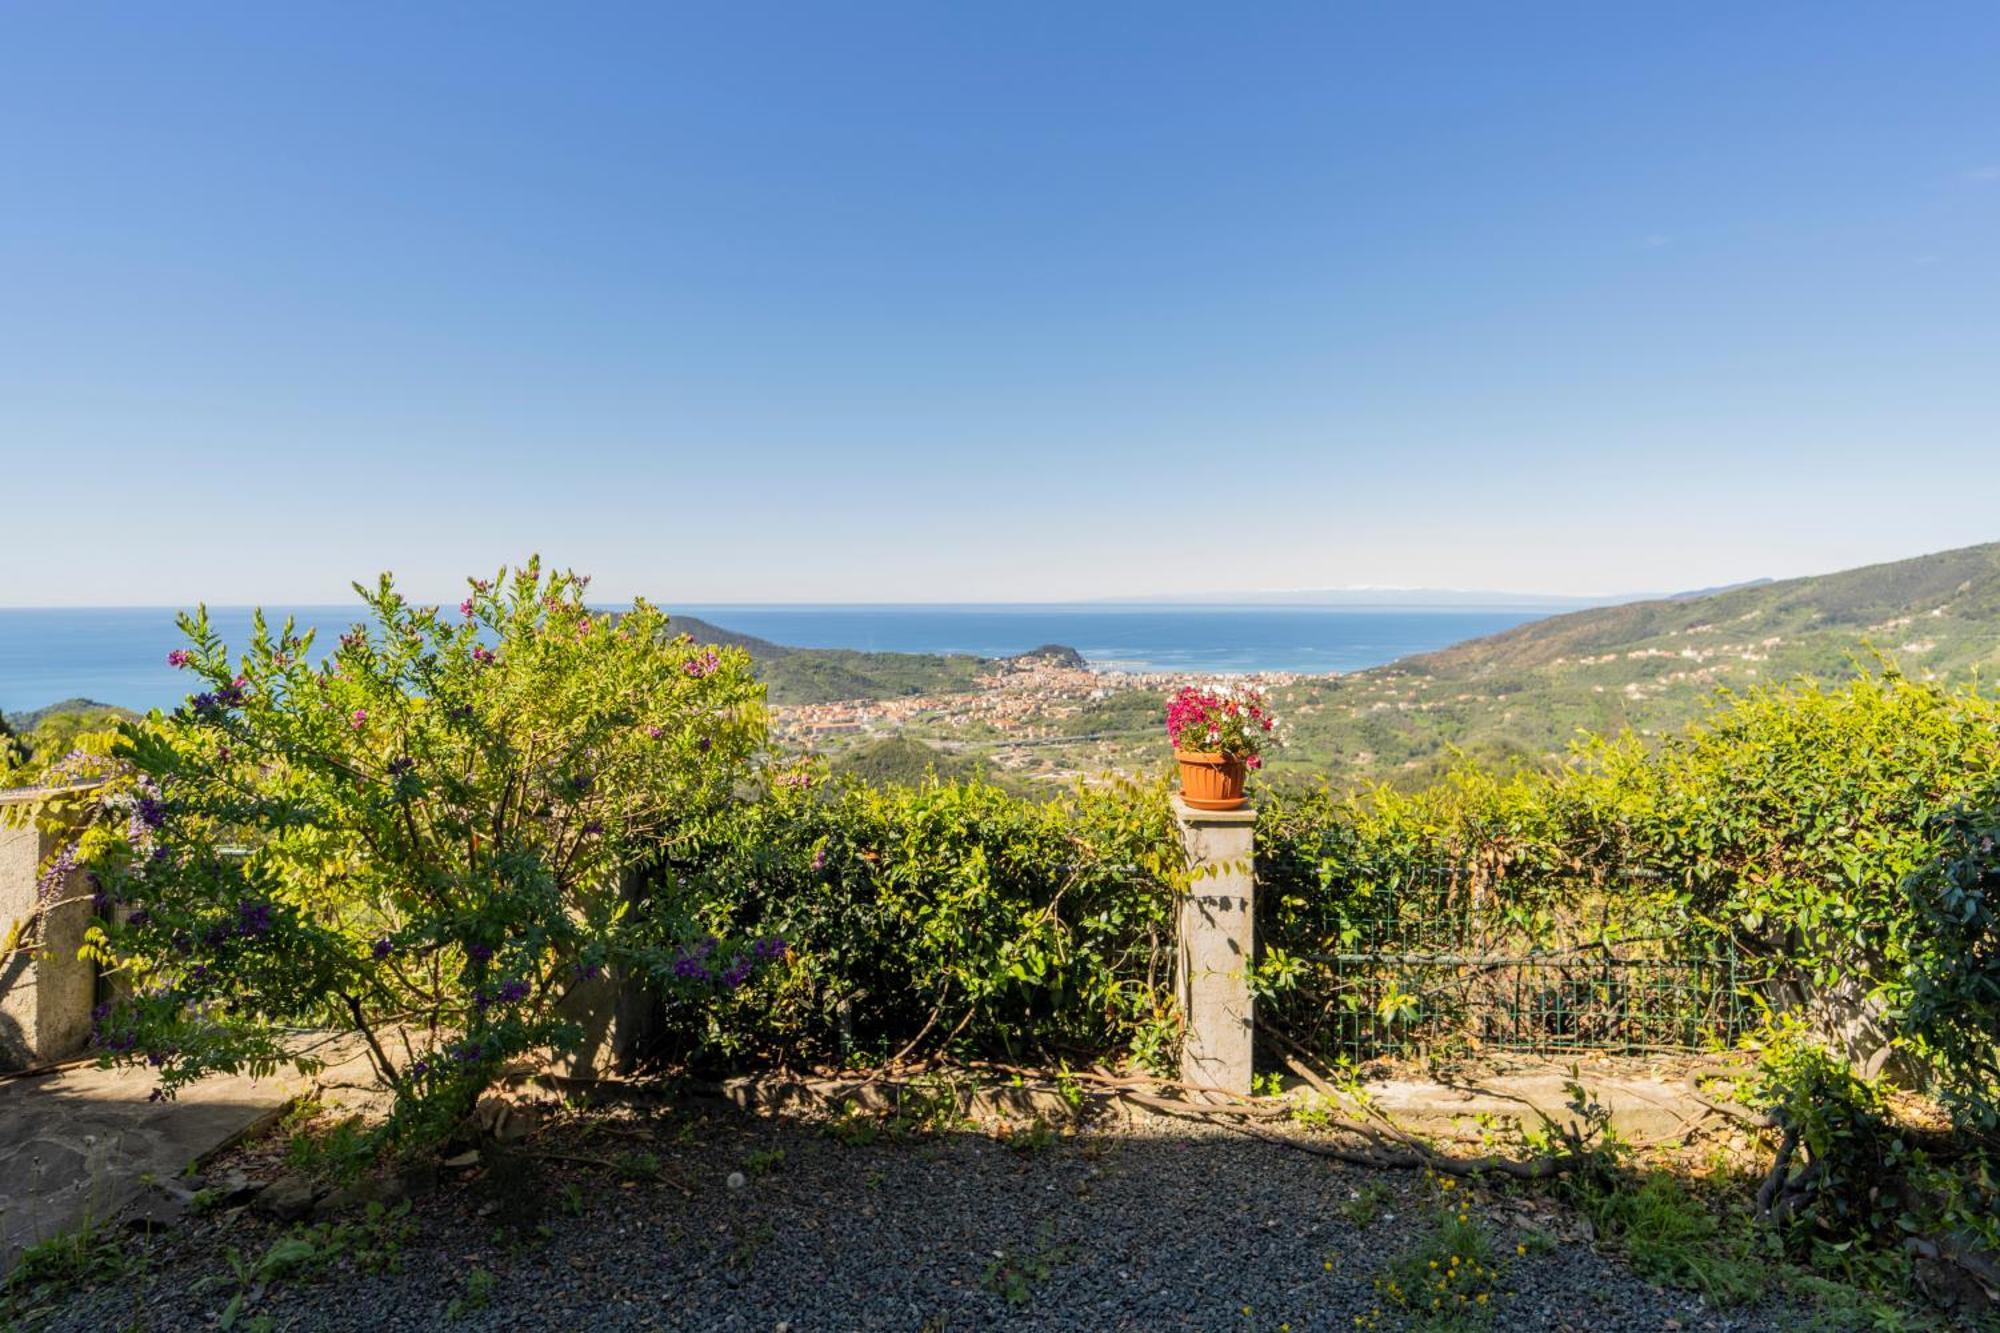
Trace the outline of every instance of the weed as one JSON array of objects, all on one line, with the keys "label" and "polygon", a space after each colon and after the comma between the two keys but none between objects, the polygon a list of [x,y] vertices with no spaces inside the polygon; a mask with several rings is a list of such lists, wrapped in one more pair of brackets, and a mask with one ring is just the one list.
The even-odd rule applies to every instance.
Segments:
[{"label": "weed", "polygon": [[[290,1280],[311,1281],[340,1264],[365,1272],[398,1271],[401,1266],[401,1249],[417,1229],[409,1217],[410,1206],[406,1201],[390,1208],[372,1201],[359,1219],[297,1226],[278,1238],[254,1262],[232,1247],[227,1253],[228,1276],[204,1279],[195,1290],[234,1285],[235,1290],[216,1322],[226,1333],[236,1329],[256,1291],[275,1282]],[[269,1323],[261,1315],[242,1325],[246,1331]]]},{"label": "weed", "polygon": [[824,1132],[847,1147],[859,1147],[872,1145],[880,1139],[884,1131],[884,1120],[882,1116],[864,1111],[848,1102],[826,1125]]},{"label": "weed", "polygon": [[491,1272],[482,1268],[474,1268],[466,1274],[463,1291],[448,1304],[446,1314],[448,1318],[457,1319],[471,1312],[486,1308],[491,1302],[496,1279]]},{"label": "weed", "polygon": [[960,1113],[958,1086],[945,1076],[927,1076],[901,1088],[894,1111],[870,1111],[850,1102],[843,1103],[825,1126],[825,1132],[847,1146],[869,1146],[885,1138],[892,1141],[936,1135],[963,1127],[964,1119]]},{"label": "weed", "polygon": [[983,1288],[999,1296],[1012,1306],[1026,1304],[1032,1297],[1033,1284],[1046,1279],[1057,1266],[1067,1261],[1070,1251],[1068,1246],[1055,1243],[1053,1224],[1046,1224],[1039,1235],[1036,1248],[1026,1253],[1014,1253],[1004,1250],[996,1251],[987,1264],[980,1281]]},{"label": "weed", "polygon": [[378,1138],[369,1132],[361,1115],[352,1115],[326,1126],[316,1115],[288,1134],[286,1148],[287,1161],[293,1168],[323,1179],[344,1182],[353,1181],[376,1156],[380,1146]]},{"label": "weed", "polygon": [[1741,1212],[1721,1213],[1693,1195],[1680,1180],[1664,1172],[1653,1172],[1633,1183],[1629,1177],[1583,1174],[1568,1191],[1602,1238],[1620,1250],[1640,1276],[1698,1290],[1719,1306],[1756,1301],[1768,1288],[1773,1260],[1778,1258]]},{"label": "weed", "polygon": [[1038,1152],[1051,1146],[1058,1140],[1057,1132],[1039,1117],[1027,1125],[1018,1127],[1006,1124],[1001,1125],[994,1134],[995,1139],[1011,1150],[1024,1155]]},{"label": "weed", "polygon": [[769,1174],[785,1160],[785,1151],[781,1148],[755,1150],[749,1153],[745,1161],[745,1168],[748,1175],[755,1177],[761,1177]]},{"label": "weed", "polygon": [[726,1262],[731,1269],[746,1270],[751,1267],[762,1248],[774,1238],[775,1232],[770,1222],[761,1222],[741,1234],[736,1245],[728,1256]]},{"label": "weed", "polygon": [[1055,1078],[1058,1094],[1073,1112],[1080,1111],[1085,1103],[1086,1094],[1081,1081],[1076,1078],[1065,1061],[1058,1065]]},{"label": "weed", "polygon": [[1492,1316],[1491,1299],[1499,1290],[1502,1269],[1483,1226],[1471,1219],[1465,1207],[1446,1203],[1414,1246],[1392,1259],[1374,1285],[1385,1303],[1411,1320],[1416,1328],[1443,1331],[1483,1327]]},{"label": "weed", "polygon": [[652,1152],[634,1150],[623,1153],[614,1161],[616,1172],[622,1180],[640,1182],[656,1181],[663,1172],[660,1158]]},{"label": "weed", "polygon": [[1383,1181],[1371,1181],[1360,1189],[1351,1193],[1349,1199],[1340,1205],[1339,1211],[1345,1220],[1355,1227],[1367,1227],[1377,1220],[1395,1200],[1394,1191]]},{"label": "weed", "polygon": [[127,1248],[123,1234],[90,1220],[73,1230],[35,1243],[22,1252],[15,1269],[0,1286],[0,1325],[12,1327],[12,1319],[25,1319],[29,1313],[72,1292],[102,1283],[134,1277],[146,1267],[143,1253]]}]

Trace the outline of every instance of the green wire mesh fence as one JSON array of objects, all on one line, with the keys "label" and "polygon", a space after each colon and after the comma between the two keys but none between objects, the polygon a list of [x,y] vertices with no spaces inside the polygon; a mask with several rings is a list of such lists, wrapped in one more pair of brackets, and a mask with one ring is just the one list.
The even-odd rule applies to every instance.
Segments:
[{"label": "green wire mesh fence", "polygon": [[1277,920],[1258,973],[1271,1015],[1288,1034],[1330,1054],[1353,1060],[1477,1050],[1633,1053],[1696,1050],[1733,1041],[1747,1017],[1734,945],[1675,916],[1671,898],[1639,880],[1608,886],[1550,879],[1494,881],[1456,868],[1367,877],[1329,886],[1317,910]]}]

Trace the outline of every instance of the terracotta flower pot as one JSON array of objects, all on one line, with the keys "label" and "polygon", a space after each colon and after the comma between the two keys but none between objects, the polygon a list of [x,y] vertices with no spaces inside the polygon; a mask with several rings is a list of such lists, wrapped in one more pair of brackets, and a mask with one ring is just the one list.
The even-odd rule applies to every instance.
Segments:
[{"label": "terracotta flower pot", "polygon": [[1239,809],[1247,802],[1244,793],[1247,771],[1244,761],[1220,753],[1176,751],[1184,802],[1193,809],[1218,811]]}]

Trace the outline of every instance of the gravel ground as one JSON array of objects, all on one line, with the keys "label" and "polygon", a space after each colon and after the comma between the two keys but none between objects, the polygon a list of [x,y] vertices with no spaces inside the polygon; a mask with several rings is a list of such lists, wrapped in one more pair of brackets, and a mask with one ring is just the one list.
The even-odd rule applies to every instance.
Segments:
[{"label": "gravel ground", "polygon": [[[583,1125],[541,1136],[533,1163],[473,1170],[418,1198],[393,1272],[359,1272],[346,1263],[314,1280],[273,1281],[250,1300],[236,1325],[305,1330],[714,1329],[718,1330],[975,1329],[1337,1329],[1409,1327],[1376,1290],[1384,1266],[1422,1240],[1435,1219],[1435,1188],[1410,1174],[1346,1167],[1207,1126],[1168,1121],[1100,1126],[1024,1151],[974,1132],[852,1146],[805,1125],[715,1111],[613,1127]],[[1490,1308],[1492,1328],[1534,1330],[1740,1330],[1790,1326],[1776,1311],[1709,1311],[1690,1294],[1653,1287],[1577,1239],[1519,1256],[1516,1204],[1473,1197],[1502,1261]],[[211,1328],[237,1287],[226,1253],[264,1254],[284,1229],[243,1211],[189,1220],[155,1242],[146,1276],[74,1294],[27,1325],[55,1330]],[[658,1153],[662,1179],[622,1183],[614,1172],[548,1155],[614,1157],[636,1149]]]}]

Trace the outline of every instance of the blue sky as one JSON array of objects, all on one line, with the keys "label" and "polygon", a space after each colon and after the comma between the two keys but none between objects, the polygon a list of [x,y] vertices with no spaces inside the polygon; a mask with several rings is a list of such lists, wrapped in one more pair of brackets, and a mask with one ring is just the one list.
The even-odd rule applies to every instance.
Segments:
[{"label": "blue sky", "polygon": [[30,5],[0,17],[0,604],[315,603],[386,567],[429,596],[531,549],[598,575],[597,592],[681,602],[1049,599],[1383,583],[1582,593],[1683,587],[1824,570],[2000,537],[2000,6],[1580,4],[1561,6],[776,6]]}]

